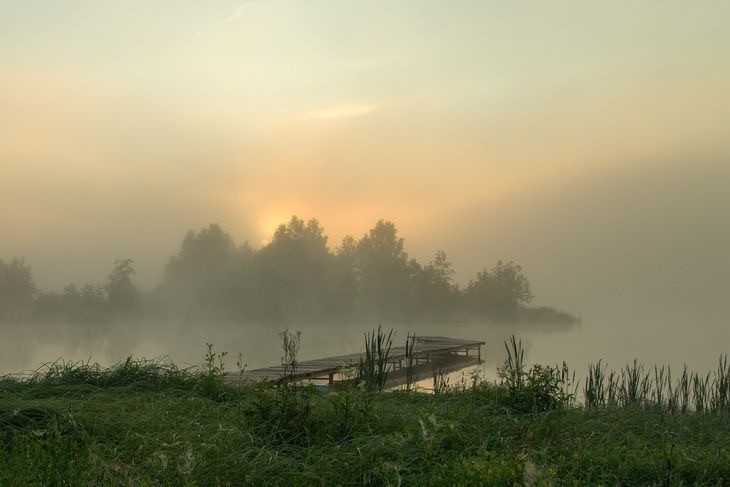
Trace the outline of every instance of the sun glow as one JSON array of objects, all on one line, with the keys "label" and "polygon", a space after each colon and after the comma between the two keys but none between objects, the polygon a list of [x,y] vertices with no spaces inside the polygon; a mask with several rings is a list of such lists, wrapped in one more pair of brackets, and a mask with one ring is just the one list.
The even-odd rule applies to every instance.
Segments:
[{"label": "sun glow", "polygon": [[258,229],[260,237],[260,244],[262,247],[268,244],[271,240],[277,228],[288,220],[288,217],[281,213],[265,213],[259,218]]}]

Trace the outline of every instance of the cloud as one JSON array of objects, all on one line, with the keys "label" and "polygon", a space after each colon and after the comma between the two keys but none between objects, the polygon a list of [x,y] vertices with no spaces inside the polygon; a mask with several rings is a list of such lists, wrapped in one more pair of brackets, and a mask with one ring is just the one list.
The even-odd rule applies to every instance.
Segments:
[{"label": "cloud", "polygon": [[309,112],[307,116],[309,118],[327,119],[342,118],[346,118],[366,115],[374,112],[378,108],[374,105],[370,104],[344,104],[341,105],[330,107]]}]

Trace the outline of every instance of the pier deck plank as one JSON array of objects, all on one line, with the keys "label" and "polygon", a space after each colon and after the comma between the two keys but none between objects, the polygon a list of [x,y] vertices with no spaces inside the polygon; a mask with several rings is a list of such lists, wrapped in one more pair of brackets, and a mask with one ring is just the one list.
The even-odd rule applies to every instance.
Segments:
[{"label": "pier deck plank", "polygon": [[[486,342],[474,340],[468,340],[439,336],[416,337],[413,356],[420,364],[413,364],[419,371],[418,376],[422,376],[426,370],[432,366],[442,364],[444,371],[453,371],[481,363],[480,356],[480,348]],[[365,360],[364,352],[303,361],[297,364],[293,378],[295,380],[327,379],[331,376],[342,373],[348,369],[356,369],[359,363]],[[284,376],[284,368],[280,365],[244,371],[242,375],[238,373],[226,373],[226,380],[236,382],[242,379],[247,382],[280,382]],[[393,387],[404,383],[404,367],[395,370],[395,365],[400,364],[407,358],[405,346],[393,346],[388,357],[388,361],[391,365],[391,371],[389,375],[388,385]],[[466,355],[470,351],[477,351],[477,355]]]}]

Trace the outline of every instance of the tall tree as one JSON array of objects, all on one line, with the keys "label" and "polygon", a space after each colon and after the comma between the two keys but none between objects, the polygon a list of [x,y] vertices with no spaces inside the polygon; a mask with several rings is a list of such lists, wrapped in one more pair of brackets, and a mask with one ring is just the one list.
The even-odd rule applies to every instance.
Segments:
[{"label": "tall tree", "polygon": [[388,319],[402,319],[408,298],[408,289],[411,272],[408,262],[408,256],[404,249],[404,240],[397,235],[397,229],[392,222],[381,220],[361,238],[357,245],[355,264],[360,284],[362,303],[365,307],[364,311],[374,312],[379,318]]},{"label": "tall tree", "polygon": [[260,317],[285,319],[293,317],[312,318],[332,315],[334,301],[333,296],[336,272],[334,255],[330,253],[327,244],[328,239],[318,221],[314,218],[306,222],[294,215],[289,222],[278,227],[270,243],[260,250],[255,258],[254,273]]},{"label": "tall tree", "polygon": [[24,259],[20,258],[15,258],[7,262],[0,259],[0,318],[11,319],[16,319],[27,318],[32,309],[34,299],[37,293],[37,289],[34,282],[30,265],[26,263]]},{"label": "tall tree", "polygon": [[129,314],[133,312],[139,303],[139,292],[132,280],[135,273],[132,259],[116,260],[114,267],[108,276],[108,280],[105,289],[107,293],[109,306],[113,312],[120,314]]},{"label": "tall tree", "polygon": [[243,278],[241,274],[245,263],[250,256],[251,251],[247,244],[238,249],[231,236],[216,223],[212,223],[198,232],[190,230],[183,239],[178,254],[170,258],[165,270],[159,291],[168,305],[185,311],[196,310],[204,311],[219,310],[227,313],[235,303],[238,281]]},{"label": "tall tree", "polygon": [[455,311],[459,290],[453,281],[454,271],[444,251],[439,249],[432,260],[428,265],[422,267],[413,261],[411,265],[412,272],[411,277],[411,315],[434,319],[442,319]]}]

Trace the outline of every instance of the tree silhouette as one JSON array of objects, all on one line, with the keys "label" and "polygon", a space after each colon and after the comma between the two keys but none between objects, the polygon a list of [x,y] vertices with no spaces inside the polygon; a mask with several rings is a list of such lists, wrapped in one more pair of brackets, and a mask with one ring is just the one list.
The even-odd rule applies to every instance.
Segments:
[{"label": "tree silhouette", "polygon": [[411,271],[408,264],[408,256],[404,249],[404,240],[397,235],[396,227],[392,222],[381,220],[357,243],[355,258],[355,268],[360,285],[361,303],[366,310],[370,310],[379,316],[400,319],[404,318],[404,309],[408,299]]},{"label": "tree silhouette", "polygon": [[216,223],[212,223],[197,233],[191,230],[184,237],[177,255],[170,258],[165,270],[159,290],[159,294],[167,307],[186,311],[204,309],[225,308],[236,301],[236,294],[240,291],[241,283],[245,278],[244,272],[246,263],[250,258],[252,252],[246,243],[238,249],[231,236]]},{"label": "tree silhouette", "polygon": [[38,291],[33,280],[31,267],[21,258],[15,258],[6,263],[0,259],[0,318],[7,319],[23,319],[28,318],[32,310],[34,300]]},{"label": "tree silhouette", "polygon": [[444,251],[439,249],[435,255],[433,260],[423,268],[413,260],[410,265],[411,269],[411,315],[422,318],[443,319],[454,313],[456,309],[459,290],[453,281],[454,271]]},{"label": "tree silhouette", "polygon": [[[113,312],[120,314],[128,314],[134,311],[139,302],[139,292],[132,280],[135,273],[132,259],[116,260],[114,267],[108,276],[108,280],[105,289],[107,293],[109,306]],[[84,298],[89,300],[93,295],[93,289],[83,289],[81,294],[88,293]]]},{"label": "tree silhouette", "polygon": [[496,265],[489,271],[478,272],[476,278],[470,282],[466,290],[466,297],[473,307],[482,313],[506,316],[515,311],[521,306],[525,306],[532,300],[533,296],[530,285],[520,266],[512,262],[505,263],[498,261]]},{"label": "tree silhouette", "polygon": [[336,268],[335,256],[330,252],[327,246],[328,239],[318,221],[314,218],[306,222],[294,215],[288,223],[280,225],[275,232],[271,242],[259,251],[254,257],[253,274],[256,284],[258,316],[264,318],[287,319],[292,317],[311,318],[331,315],[333,311]]},{"label": "tree silhouette", "polygon": [[20,259],[0,263],[0,319],[16,319],[34,316],[38,319],[58,318],[89,322],[122,316],[140,316],[153,310],[187,317],[194,314],[211,318],[282,322],[313,320],[407,322],[413,320],[432,320],[447,323],[468,320],[518,320],[563,323],[575,322],[575,317],[548,307],[528,307],[533,296],[529,282],[518,263],[498,261],[492,269],[480,271],[463,290],[455,283],[453,266],[443,250],[437,251],[431,261],[424,265],[409,256],[393,222],[380,220],[358,240],[347,235],[336,250],[330,250],[324,230],[316,219],[305,220],[293,215],[290,220],[277,228],[268,244],[258,251],[245,244],[238,247],[230,235],[214,222],[197,232],[191,230],[184,236],[178,252],[169,259],[156,292],[145,297],[133,281],[135,272],[132,259],[117,260],[104,286],[86,284],[80,287],[70,283],[61,293],[40,293],[35,287],[30,266]]}]

